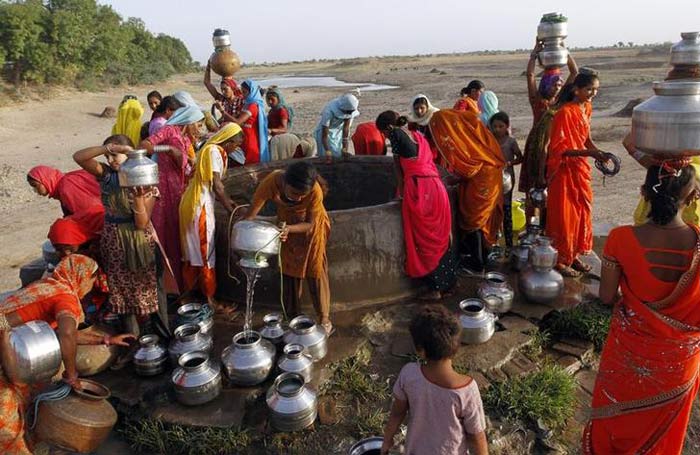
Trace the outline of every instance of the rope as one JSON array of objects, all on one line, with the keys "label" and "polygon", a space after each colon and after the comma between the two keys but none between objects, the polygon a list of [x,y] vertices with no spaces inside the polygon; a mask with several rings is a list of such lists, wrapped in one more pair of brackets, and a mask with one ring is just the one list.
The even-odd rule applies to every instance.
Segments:
[{"label": "rope", "polygon": [[230,258],[231,252],[231,248],[230,241],[231,243],[232,222],[236,213],[240,209],[244,207],[249,207],[249,204],[243,204],[236,207],[231,213],[229,217],[227,233],[227,271],[228,277],[234,280],[238,286],[241,284],[240,280],[232,274],[230,268],[231,262]]},{"label": "rope", "polygon": [[72,389],[70,385],[63,383],[52,389],[42,393],[38,394],[34,402],[34,409],[33,420],[31,425],[30,430],[34,429],[38,420],[38,408],[41,402],[59,401],[67,397],[70,393]]},{"label": "rope", "polygon": [[[604,161],[599,160],[595,159],[595,167],[605,176],[614,176],[618,174],[621,168],[621,162],[620,158],[615,155],[611,153],[603,152],[603,155],[608,159]],[[608,167],[606,163],[612,162],[612,168]]]}]

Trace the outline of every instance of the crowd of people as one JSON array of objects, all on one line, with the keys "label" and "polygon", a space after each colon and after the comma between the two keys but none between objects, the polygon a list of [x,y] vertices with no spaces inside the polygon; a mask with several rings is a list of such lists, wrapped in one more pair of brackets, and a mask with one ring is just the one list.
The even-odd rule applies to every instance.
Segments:
[{"label": "crowd of people", "polygon": [[[215,310],[228,314],[232,309],[216,301],[215,207],[218,202],[228,213],[254,220],[268,200],[274,203],[281,226],[284,303],[290,316],[301,313],[301,287],[306,280],[317,317],[329,335],[333,333],[326,247],[332,225],[323,203],[329,187],[308,157],[339,157],[348,154],[351,139],[355,155],[393,155],[395,163],[406,247],[405,274],[424,281],[427,291],[421,299],[439,301],[455,286],[457,270],[478,274],[486,270],[489,251],[502,238],[507,249],[514,244],[511,210],[516,166],[522,165],[518,189],[526,195],[528,218],[540,224],[559,252],[557,271],[573,279],[591,271],[581,257],[592,250],[592,179],[589,159],[608,160],[591,139],[592,102],[601,84],[598,72],[578,67],[570,55],[566,79],[561,70],[546,70],[537,84],[534,66],[542,44],[537,42],[527,66],[527,88],[534,121],[522,151],[510,131],[510,118],[499,106],[497,95],[478,79],[468,83],[451,109],[437,109],[425,95],[414,96],[404,114],[389,109],[351,132],[361,99],[354,93],[343,94],[327,103],[311,136],[293,133],[294,112],[279,87],[262,88],[252,78],[239,83],[229,76],[215,86],[208,66],[203,81],[214,101],[211,111],[204,109],[184,90],[165,97],[155,90],[145,97],[153,114],[142,124],[144,109],[135,96],[124,97],[111,135],[100,144],[76,151],[72,158],[83,169],[64,174],[42,164],[28,171],[27,180],[38,194],[59,200],[64,216],[51,226],[48,236],[62,259],[50,274],[0,303],[0,330],[4,360],[9,328],[31,320],[43,319],[58,329],[67,383],[79,388],[75,366],[75,344],[99,343],[131,346],[113,368],[127,364],[134,349],[133,338],[152,330],[169,336],[168,300],[199,292]],[[686,159],[658,161],[637,151],[629,136],[624,145],[648,171],[635,225],[613,229],[605,248],[600,290],[601,300],[616,306],[594,393],[592,416],[583,439],[584,453],[680,453],[693,399],[698,388],[700,315],[694,300],[700,293],[698,269],[697,163]],[[415,347],[426,363],[405,365],[397,380],[382,453],[387,453],[400,424],[409,415],[406,453],[487,453],[483,406],[474,379],[454,372],[451,361],[459,344],[459,324],[443,306],[429,306],[416,315],[409,327]],[[13,383],[0,372],[0,406],[10,418],[0,429],[0,447],[7,453],[29,453],[23,435],[22,410],[28,395],[25,386]],[[291,159],[284,169],[270,172],[260,183],[246,211],[226,194],[223,182],[228,168]],[[158,165],[159,185],[127,189],[119,186],[119,169],[134,148],[144,149]],[[97,321],[110,315],[121,318],[123,335],[98,339],[81,335],[77,325],[86,320]],[[457,239],[452,236],[452,211],[445,182],[457,185]],[[547,207],[538,207],[531,199],[532,190],[548,190]]]}]

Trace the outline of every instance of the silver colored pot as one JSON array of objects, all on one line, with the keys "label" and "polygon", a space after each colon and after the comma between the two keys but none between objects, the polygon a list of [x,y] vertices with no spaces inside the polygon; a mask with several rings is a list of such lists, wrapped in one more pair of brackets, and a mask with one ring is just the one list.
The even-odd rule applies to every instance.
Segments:
[{"label": "silver colored pot", "polygon": [[44,261],[47,265],[52,265],[54,268],[60,261],[60,257],[58,253],[55,249],[50,241],[46,240],[42,245],[42,257]]},{"label": "silver colored pot", "polygon": [[361,440],[354,444],[348,451],[348,455],[372,455],[379,454],[383,443],[383,437],[370,437]]},{"label": "silver colored pot", "polygon": [[262,337],[276,346],[282,344],[284,336],[287,331],[282,324],[282,315],[278,313],[270,313],[265,315],[263,319],[264,325],[259,332]]},{"label": "silver colored pot", "polygon": [[197,303],[188,303],[177,308],[177,326],[188,323],[194,323],[200,326],[200,334],[211,336],[212,334],[214,323],[213,316],[213,312],[207,304]]},{"label": "silver colored pot", "polygon": [[199,325],[195,324],[184,324],[174,330],[174,338],[171,342],[168,350],[171,361],[173,365],[178,365],[178,359],[183,355],[190,352],[201,351],[208,353],[213,349],[213,341],[211,337],[202,334]]},{"label": "silver colored pot", "polygon": [[277,377],[274,383],[268,390],[266,397],[267,405],[270,411],[270,423],[276,430],[287,432],[302,430],[313,424],[317,415],[317,398],[315,392],[306,387],[302,376],[296,373],[284,373]]},{"label": "silver colored pot", "polygon": [[538,58],[540,65],[547,69],[552,68],[558,68],[566,65],[568,60],[568,51],[565,46],[563,40],[559,38],[553,38],[545,41],[543,49],[538,54]]},{"label": "silver colored pot", "polygon": [[508,283],[507,278],[504,274],[496,272],[488,272],[479,286],[477,290],[477,295],[486,303],[488,310],[494,313],[507,313],[512,307],[514,295],[514,291]]},{"label": "silver colored pot", "polygon": [[683,156],[700,154],[700,81],[667,81],[653,83],[654,96],[633,108],[632,118],[632,131],[635,147],[645,153],[672,158]]},{"label": "silver colored pot", "polygon": [[487,309],[486,302],[479,299],[467,299],[460,302],[460,313],[459,318],[461,329],[461,342],[464,344],[480,344],[489,340],[495,332],[495,326],[496,316]]},{"label": "silver colored pot", "polygon": [[568,35],[568,22],[543,22],[541,21],[537,28],[537,39],[541,41],[544,40],[554,38],[566,38]]},{"label": "silver colored pot", "polygon": [[306,353],[303,346],[298,344],[288,344],[283,349],[283,355],[278,362],[278,369],[282,372],[290,372],[300,374],[304,379],[306,384],[312,380],[313,367],[313,359],[310,355]]},{"label": "silver colored pot", "polygon": [[231,236],[231,248],[241,259],[239,263],[242,266],[252,268],[264,268],[269,267],[268,258],[277,255],[280,249],[280,242],[279,238],[280,230],[272,223],[261,221],[242,220],[233,225]]},{"label": "silver colored pot", "polygon": [[327,339],[328,337],[324,328],[316,324],[312,318],[304,315],[300,315],[290,321],[290,331],[284,337],[284,343],[289,344],[298,344],[302,345],[315,361],[322,359],[327,353]]},{"label": "silver colored pot", "polygon": [[173,371],[171,378],[175,391],[175,396],[177,401],[185,405],[192,406],[200,405],[211,401],[217,397],[221,393],[222,387],[222,380],[219,365],[209,360],[209,354],[201,351],[194,351],[181,356],[178,363],[179,367]]},{"label": "silver colored pot", "polygon": [[700,65],[700,32],[685,32],[681,34],[682,40],[671,47],[671,57],[670,61],[671,65]]},{"label": "silver colored pot", "polygon": [[529,302],[545,304],[553,301],[560,297],[563,292],[564,286],[564,280],[561,274],[554,269],[540,270],[530,266],[520,273],[519,280],[519,288]]},{"label": "silver colored pot", "polygon": [[539,236],[536,240],[534,245],[531,248],[529,254],[529,263],[533,268],[544,271],[552,268],[556,266],[558,257],[558,252],[552,245],[552,241],[549,237]]},{"label": "silver colored pot", "polygon": [[10,358],[8,364],[2,365],[11,381],[26,384],[30,384],[48,381],[59,371],[62,361],[60,344],[57,335],[46,321],[36,320],[12,328],[9,333],[9,346],[8,353]]},{"label": "silver colored pot", "polygon": [[510,192],[513,188],[513,180],[511,175],[508,171],[504,169],[502,173],[502,179],[503,193],[506,193]]},{"label": "silver colored pot", "polygon": [[149,158],[146,150],[140,149],[127,153],[127,160],[119,166],[118,176],[119,186],[124,187],[153,186],[158,185],[159,181],[158,164]]},{"label": "silver colored pot", "polygon": [[252,386],[264,382],[268,377],[274,366],[276,350],[274,346],[257,332],[252,331],[248,333],[240,332],[233,337],[233,343],[224,349],[221,355],[221,360],[227,376],[233,384],[241,386]]},{"label": "silver colored pot", "polygon": [[151,334],[140,336],[139,341],[140,347],[136,352],[133,359],[134,369],[137,374],[141,376],[152,376],[164,373],[168,359],[168,352],[164,347],[159,344],[160,338],[156,335]]},{"label": "silver colored pot", "polygon": [[222,29],[216,29],[213,34],[212,38],[213,46],[216,48],[223,47],[232,45],[231,44],[229,31]]},{"label": "silver colored pot", "polygon": [[530,200],[534,207],[541,208],[546,208],[547,200],[547,188],[540,189],[536,188],[531,188],[528,193]]},{"label": "silver colored pot", "polygon": [[531,247],[535,244],[536,240],[540,234],[541,230],[538,226],[532,225],[528,225],[526,231],[518,238],[518,245],[514,246],[511,252],[511,265],[514,270],[519,271],[523,270],[529,263],[529,254]]}]

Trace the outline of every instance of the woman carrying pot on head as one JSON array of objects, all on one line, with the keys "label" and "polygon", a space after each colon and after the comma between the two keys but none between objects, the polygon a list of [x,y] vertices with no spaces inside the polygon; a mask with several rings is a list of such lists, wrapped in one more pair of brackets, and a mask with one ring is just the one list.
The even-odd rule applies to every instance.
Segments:
[{"label": "woman carrying pot on head", "polygon": [[147,150],[150,154],[157,150],[155,157],[158,164],[159,176],[159,182],[158,189],[160,196],[153,210],[152,222],[161,244],[173,271],[179,289],[183,288],[181,268],[182,256],[178,229],[172,226],[179,226],[179,206],[186,182],[186,170],[189,162],[194,163],[194,149],[193,145],[199,138],[202,125],[203,113],[196,107],[189,106],[177,110],[162,129],[142,142],[139,147]]},{"label": "woman carrying pot on head", "polygon": [[307,161],[298,161],[288,166],[286,170],[273,171],[259,185],[254,195],[252,205],[245,219],[251,220],[256,217],[267,201],[273,201],[277,209],[277,221],[287,223],[280,236],[283,242],[281,251],[284,297],[285,305],[291,315],[298,315],[301,311],[301,297],[303,280],[307,281],[313,305],[321,324],[329,335],[334,331],[330,318],[330,292],[326,251],[326,246],[330,230],[330,219],[323,205],[323,201],[327,188],[325,180],[320,176],[314,166]]},{"label": "woman carrying pot on head", "polygon": [[431,291],[422,298],[426,300],[438,300],[455,285],[455,266],[450,244],[452,225],[451,208],[447,192],[432,158],[430,147],[423,134],[406,130],[407,119],[392,111],[385,111],[377,117],[376,126],[390,141],[398,175],[399,190],[402,200],[403,233],[406,246],[406,262],[405,267],[407,275],[413,278],[423,278]]},{"label": "woman carrying pot on head", "polygon": [[179,226],[183,260],[184,291],[188,292],[198,288],[207,298],[210,305],[215,308],[214,295],[216,291],[215,257],[215,201],[219,201],[228,212],[232,212],[236,204],[226,195],[222,180],[227,168],[228,154],[238,148],[243,141],[243,130],[233,122],[225,125],[205,143],[198,155],[193,175],[181,199],[179,207]]},{"label": "woman carrying pot on head", "polygon": [[641,453],[649,454],[678,455],[682,453],[691,412],[700,384],[700,274],[700,230],[697,225],[687,225],[681,213],[699,197],[696,171],[688,159],[656,161],[649,167],[642,190],[643,196],[650,206],[649,217],[643,225],[617,227],[610,232],[601,258],[602,264],[599,295],[603,303],[614,305],[610,328],[601,357],[599,371],[594,388],[590,420],[584,432],[582,444],[584,454]]},{"label": "woman carrying pot on head", "polygon": [[10,329],[28,322],[40,320],[49,323],[57,332],[64,366],[63,381],[75,388],[80,388],[76,366],[77,344],[99,344],[128,346],[128,342],[136,338],[132,335],[104,336],[77,331],[78,324],[83,321],[84,317],[79,300],[91,290],[98,272],[98,265],[94,260],[76,253],[60,260],[51,277],[43,278],[12,294],[0,303],[0,408],[2,412],[2,424],[0,428],[0,451],[4,454],[32,454],[24,438],[24,415],[29,399],[30,386],[15,381],[12,373],[16,371],[17,366],[12,363],[11,348],[9,341]]},{"label": "woman carrying pot on head", "polygon": [[222,78],[220,85],[220,93],[211,81],[211,69],[209,61],[205,70],[204,81],[205,86],[215,101],[214,107],[221,115],[221,122],[232,122],[236,118],[240,116],[243,110],[245,97],[241,89],[238,85],[233,77]]},{"label": "woman carrying pot on head", "polygon": [[438,163],[438,152],[431,135],[429,127],[429,123],[433,114],[440,110],[432,105],[427,96],[420,94],[415,96],[411,102],[410,110],[407,116],[408,122],[408,129],[411,131],[418,131],[424,136],[430,145],[434,163]]},{"label": "woman carrying pot on head", "polygon": [[268,141],[268,122],[263,100],[259,85],[251,79],[247,79],[241,85],[244,98],[244,106],[240,115],[229,120],[238,124],[243,129],[244,135],[244,141],[241,147],[245,155],[245,164],[247,165],[270,161],[270,153]]},{"label": "woman carrying pot on head", "polygon": [[334,99],[327,104],[322,111],[320,120],[315,129],[314,134],[317,144],[318,156],[332,157],[339,157],[343,154],[348,154],[349,134],[353,119],[359,115],[358,107],[360,102],[355,95],[350,94],[346,94]]}]

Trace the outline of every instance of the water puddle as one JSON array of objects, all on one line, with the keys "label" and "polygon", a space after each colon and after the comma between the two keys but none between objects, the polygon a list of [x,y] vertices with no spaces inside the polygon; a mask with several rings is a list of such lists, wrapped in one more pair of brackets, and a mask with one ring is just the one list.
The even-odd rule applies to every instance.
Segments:
[{"label": "water puddle", "polygon": [[296,88],[319,87],[329,87],[333,88],[337,87],[358,88],[363,91],[374,91],[395,89],[400,87],[391,85],[368,83],[358,83],[341,81],[334,77],[328,76],[283,76],[279,77],[264,79],[256,81],[263,87],[267,87],[272,85],[276,85],[280,88]]}]

